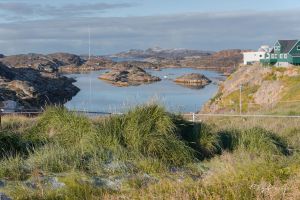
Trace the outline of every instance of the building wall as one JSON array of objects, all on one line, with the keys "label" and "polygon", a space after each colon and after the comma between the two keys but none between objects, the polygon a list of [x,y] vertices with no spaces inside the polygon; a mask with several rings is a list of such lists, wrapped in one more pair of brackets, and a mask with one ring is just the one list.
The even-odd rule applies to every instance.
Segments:
[{"label": "building wall", "polygon": [[250,64],[257,62],[260,62],[260,60],[265,58],[265,52],[245,52],[244,54],[243,52],[244,63],[245,65]]},{"label": "building wall", "polygon": [[[298,46],[300,46],[300,41],[298,41],[298,42],[290,52],[290,63],[294,64],[295,65],[299,65],[300,63],[300,50],[298,50]],[[296,56],[293,56],[294,55]]]}]

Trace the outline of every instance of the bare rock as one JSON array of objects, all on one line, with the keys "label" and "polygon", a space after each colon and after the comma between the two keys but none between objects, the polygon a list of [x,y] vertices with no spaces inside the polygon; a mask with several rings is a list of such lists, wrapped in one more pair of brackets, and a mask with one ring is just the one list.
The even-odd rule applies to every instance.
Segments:
[{"label": "bare rock", "polygon": [[281,96],[281,92],[282,92],[284,88],[283,84],[279,81],[264,81],[261,86],[258,90],[254,95],[254,99],[255,103],[265,106],[269,105],[273,105],[277,103],[280,100]]},{"label": "bare rock", "polygon": [[4,102],[11,101],[15,102],[21,106],[25,108],[39,108],[47,104],[62,104],[71,99],[80,90],[72,84],[76,81],[74,80],[63,76],[59,76],[54,73],[44,73],[37,70],[25,68],[10,68],[4,65],[0,61],[0,102]]},{"label": "bare rock", "polygon": [[113,84],[119,86],[124,86],[137,85],[159,81],[162,80],[158,77],[156,77],[151,75],[144,70],[138,67],[135,67],[129,64],[120,68],[115,68],[109,72],[103,74],[98,78],[103,80],[108,81]]},{"label": "bare rock", "polygon": [[188,74],[178,77],[173,81],[181,85],[197,89],[201,89],[202,88],[210,83],[212,81],[205,76],[201,74],[191,73],[192,74]]},{"label": "bare rock", "polygon": [[84,62],[80,57],[80,56],[74,54],[66,53],[54,53],[52,54],[48,54],[47,57],[51,58],[54,62],[55,60],[57,64],[61,66],[69,65],[73,65],[78,66],[82,65]]},{"label": "bare rock", "polygon": [[37,54],[31,53],[29,54],[25,54],[17,55],[7,56],[1,59],[1,62],[10,67],[17,68],[30,68],[35,69],[41,71],[53,73],[52,72],[58,71],[59,64],[55,61],[51,59],[50,59],[46,56],[41,54]]},{"label": "bare rock", "polygon": [[259,66],[245,66],[243,67],[242,67],[228,78],[222,85],[222,91],[223,96],[226,96],[235,91],[239,89],[240,85],[246,85],[250,86],[261,85],[267,75],[272,73],[272,69],[270,68],[266,68]]}]

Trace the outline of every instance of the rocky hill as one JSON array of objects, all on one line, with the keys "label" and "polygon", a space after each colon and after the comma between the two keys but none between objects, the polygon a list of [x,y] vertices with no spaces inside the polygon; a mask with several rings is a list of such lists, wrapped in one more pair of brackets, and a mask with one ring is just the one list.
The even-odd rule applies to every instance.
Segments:
[{"label": "rocky hill", "polygon": [[50,73],[58,71],[59,67],[67,65],[71,65],[78,66],[82,65],[85,62],[78,56],[73,54],[63,53],[59,53],[51,54],[47,55],[30,53],[31,54],[25,54],[8,56],[0,58],[0,62],[1,62],[10,67],[19,68],[30,68],[45,72],[50,72]]},{"label": "rocky hill", "polygon": [[114,68],[109,72],[103,74],[98,78],[102,80],[108,81],[114,85],[119,86],[126,86],[139,85],[153,82],[160,81],[160,78],[158,77],[153,76],[141,68],[129,64],[121,67]]},{"label": "rocky hill", "polygon": [[180,65],[188,67],[217,69],[216,70],[225,72],[230,73],[234,70],[235,66],[238,66],[241,62],[242,64],[243,57],[242,53],[245,51],[238,49],[234,49],[232,50],[225,50],[214,53],[210,55],[199,57],[187,57],[184,59],[180,61]]},{"label": "rocky hill", "polygon": [[190,74],[186,74],[182,76],[178,77],[174,80],[174,82],[183,86],[195,89],[200,89],[213,82],[204,75],[202,74],[192,73]]},{"label": "rocky hill", "polygon": [[154,48],[151,48],[144,50],[133,49],[126,52],[123,52],[112,55],[112,57],[116,57],[131,58],[129,57],[138,58],[149,58],[168,59],[182,59],[189,56],[205,56],[210,55],[213,53],[209,51],[193,50],[185,49],[181,48],[169,49],[164,49],[157,47]]},{"label": "rocky hill", "polygon": [[243,113],[248,112],[257,112],[280,113],[292,114],[295,112],[300,112],[299,99],[300,101],[300,71],[299,67],[282,68],[270,67],[265,67],[257,65],[255,66],[245,66],[241,67],[221,84],[218,94],[207,104],[203,111],[208,112],[222,113],[223,112],[239,112],[240,88],[241,86],[242,111]]},{"label": "rocky hill", "polygon": [[167,49],[155,48],[151,48],[146,50],[131,50],[127,52],[120,52],[122,53],[112,55],[112,57],[137,58],[142,58],[146,61],[152,63],[157,64],[164,67],[187,67],[208,69],[212,69],[228,73],[229,74],[233,71],[235,67],[242,63],[243,55],[244,50],[237,49],[233,49],[225,50],[217,52],[205,51],[196,50],[178,49]]},{"label": "rocky hill", "polygon": [[29,68],[10,68],[0,62],[0,102],[11,101],[16,102],[17,107],[28,109],[35,108],[39,108],[47,104],[60,104],[64,103],[72,98],[79,90],[79,89],[72,84],[75,80],[64,77],[57,76],[55,73],[47,73],[41,72],[37,70]]}]

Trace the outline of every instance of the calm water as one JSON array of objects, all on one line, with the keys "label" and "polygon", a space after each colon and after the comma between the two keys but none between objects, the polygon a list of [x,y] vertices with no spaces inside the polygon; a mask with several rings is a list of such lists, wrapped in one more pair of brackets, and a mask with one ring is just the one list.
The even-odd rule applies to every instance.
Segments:
[{"label": "calm water", "polygon": [[[66,103],[66,107],[70,109],[95,111],[102,112],[123,112],[135,105],[145,103],[152,101],[156,101],[164,105],[169,111],[178,112],[194,112],[200,110],[204,103],[206,102],[215,95],[218,89],[217,81],[223,78],[221,74],[211,71],[183,68],[185,69],[162,69],[162,71],[153,71],[149,70],[150,73],[161,78],[162,81],[146,85],[126,87],[117,87],[98,79],[99,75],[105,72],[105,70],[97,71],[86,74],[71,74],[66,76],[75,78],[78,81],[74,84],[80,88],[80,92],[70,101]],[[200,90],[187,88],[176,84],[172,82],[172,79],[188,73],[202,73],[213,81],[213,83]],[[168,75],[168,78],[163,78]]]}]

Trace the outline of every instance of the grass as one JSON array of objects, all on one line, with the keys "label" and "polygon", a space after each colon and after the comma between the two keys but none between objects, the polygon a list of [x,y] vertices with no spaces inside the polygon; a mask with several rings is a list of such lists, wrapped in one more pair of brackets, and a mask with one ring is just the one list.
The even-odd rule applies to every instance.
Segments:
[{"label": "grass", "polygon": [[[299,198],[300,168],[300,154],[299,119],[284,120],[276,119],[206,118],[200,123],[193,123],[185,120],[179,116],[166,112],[164,108],[155,104],[135,107],[124,115],[93,119],[70,112],[60,107],[50,107],[39,117],[19,120],[23,123],[13,125],[4,118],[6,124],[0,135],[0,143],[2,148],[0,160],[0,180],[6,180],[9,184],[0,190],[15,199],[254,199],[278,199],[286,197]],[[99,187],[92,183],[95,178],[102,178],[110,180],[119,180],[121,185],[119,189],[115,189],[108,187]],[[38,181],[43,177],[56,176],[66,187],[54,189]],[[24,182],[32,180],[37,184],[35,189],[24,186]]]}]

